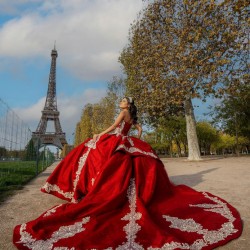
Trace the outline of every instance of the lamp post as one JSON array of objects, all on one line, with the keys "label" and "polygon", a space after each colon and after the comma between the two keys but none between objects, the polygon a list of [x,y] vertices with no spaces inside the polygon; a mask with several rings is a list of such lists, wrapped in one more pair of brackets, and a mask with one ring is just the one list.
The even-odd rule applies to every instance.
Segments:
[{"label": "lamp post", "polygon": [[37,147],[36,162],[36,175],[38,175],[38,171],[39,159],[39,152],[40,144],[41,140],[40,137],[38,137],[37,142]]}]

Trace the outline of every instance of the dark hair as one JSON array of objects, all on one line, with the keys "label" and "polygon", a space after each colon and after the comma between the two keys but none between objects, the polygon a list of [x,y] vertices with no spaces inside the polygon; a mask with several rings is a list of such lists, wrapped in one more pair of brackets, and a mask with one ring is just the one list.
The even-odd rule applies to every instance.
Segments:
[{"label": "dark hair", "polygon": [[133,120],[133,124],[137,124],[138,117],[137,116],[137,108],[134,103],[134,100],[130,97],[125,97],[130,105],[129,108],[129,112],[131,116],[131,117]]}]

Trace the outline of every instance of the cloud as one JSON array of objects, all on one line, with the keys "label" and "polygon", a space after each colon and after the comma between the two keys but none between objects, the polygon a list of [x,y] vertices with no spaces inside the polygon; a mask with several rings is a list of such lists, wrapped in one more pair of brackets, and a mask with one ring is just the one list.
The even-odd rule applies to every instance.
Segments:
[{"label": "cloud", "polygon": [[86,0],[58,1],[48,0],[41,3],[37,8],[24,12],[24,14],[5,23],[0,29],[0,57],[24,58],[41,56],[46,58],[49,52],[52,48],[56,39],[56,45],[60,58],[62,67],[80,79],[89,80],[105,80],[109,79],[121,69],[117,61],[120,52],[127,42],[128,31],[130,25],[136,17],[143,4],[141,0]]},{"label": "cloud", "polygon": [[96,103],[101,100],[100,99],[106,95],[106,90],[104,89],[98,89],[98,91],[95,89],[86,89],[83,93],[77,96],[71,97],[58,96],[58,109],[60,112],[60,119],[62,128],[67,134],[68,135],[72,134],[75,130],[76,124],[79,120],[80,121],[82,110],[85,105],[89,103]]},{"label": "cloud", "polygon": [[[60,113],[59,118],[63,132],[65,132],[67,137],[70,137],[75,130],[76,124],[80,119],[82,110],[84,106],[88,103],[94,103],[98,102],[101,98],[105,96],[106,92],[105,90],[87,89],[84,92],[74,96],[69,97],[63,96],[58,96],[57,101],[58,110]],[[26,108],[17,108],[13,109],[16,114],[21,117],[24,123],[28,124],[32,132],[35,131],[42,116],[41,112],[44,108],[46,97],[42,97],[38,102],[31,106]]]},{"label": "cloud", "polygon": [[16,15],[20,13],[20,9],[28,9],[35,4],[38,4],[42,2],[44,0],[10,0],[12,1],[6,0],[0,0],[0,14],[5,15]]},{"label": "cloud", "polygon": [[41,112],[44,106],[44,105],[46,98],[47,97],[44,97],[40,99],[35,104],[26,108],[14,108],[13,111],[22,119],[24,123],[29,124],[30,129],[33,131],[35,130],[35,122],[37,126],[41,116]]}]

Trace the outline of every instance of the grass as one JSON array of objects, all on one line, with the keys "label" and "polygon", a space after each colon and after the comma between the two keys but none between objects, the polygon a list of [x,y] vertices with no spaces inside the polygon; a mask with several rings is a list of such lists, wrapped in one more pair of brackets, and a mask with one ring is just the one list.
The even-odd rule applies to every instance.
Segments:
[{"label": "grass", "polygon": [[[36,162],[34,161],[17,161],[13,162],[0,162],[0,202],[4,201],[7,197],[13,194],[15,190],[21,189],[26,183],[36,176]],[[45,167],[42,162],[39,162],[38,169],[38,173],[39,173],[43,171]]]}]

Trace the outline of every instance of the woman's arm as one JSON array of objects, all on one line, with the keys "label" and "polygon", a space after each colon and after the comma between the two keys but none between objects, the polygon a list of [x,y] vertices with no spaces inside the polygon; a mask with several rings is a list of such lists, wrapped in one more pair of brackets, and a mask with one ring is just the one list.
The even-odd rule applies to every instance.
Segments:
[{"label": "woman's arm", "polygon": [[140,139],[142,132],[142,128],[138,123],[134,125],[138,131],[138,138]]},{"label": "woman's arm", "polygon": [[94,134],[93,138],[95,141],[98,137],[110,132],[116,128],[124,118],[125,114],[124,110],[123,112],[122,110],[120,113],[113,124],[108,128],[104,131],[99,134]]}]

